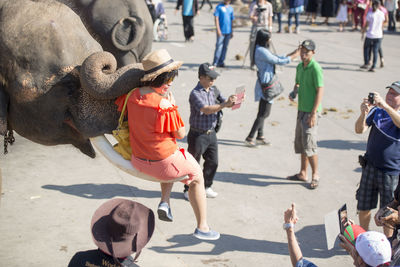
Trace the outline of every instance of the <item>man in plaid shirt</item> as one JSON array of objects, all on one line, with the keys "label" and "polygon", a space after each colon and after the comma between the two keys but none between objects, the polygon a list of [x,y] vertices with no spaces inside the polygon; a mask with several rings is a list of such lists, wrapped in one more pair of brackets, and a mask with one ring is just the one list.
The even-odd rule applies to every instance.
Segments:
[{"label": "man in plaid shirt", "polygon": [[[188,143],[188,150],[199,163],[202,155],[204,159],[203,174],[205,180],[206,196],[210,198],[214,198],[219,194],[212,190],[211,186],[218,166],[218,147],[215,129],[217,122],[217,112],[226,107],[232,107],[236,100],[236,95],[231,95],[227,100],[220,95],[218,97],[218,103],[215,91],[217,90],[213,83],[219,74],[214,69],[209,63],[204,63],[199,66],[199,81],[197,85],[192,91],[189,98],[191,112],[189,121],[190,125],[190,129],[187,137]],[[185,185],[184,194],[185,199],[188,199],[188,186]]]}]

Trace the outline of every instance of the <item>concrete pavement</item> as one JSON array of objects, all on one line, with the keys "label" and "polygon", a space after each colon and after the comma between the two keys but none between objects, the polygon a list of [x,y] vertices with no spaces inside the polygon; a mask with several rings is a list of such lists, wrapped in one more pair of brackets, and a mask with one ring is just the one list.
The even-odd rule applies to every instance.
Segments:
[{"label": "concrete pavement", "polygon": [[[317,190],[309,190],[306,183],[288,181],[284,178],[295,173],[299,170],[299,156],[294,154],[293,145],[296,107],[288,102],[287,96],[294,84],[296,62],[282,68],[279,74],[282,83],[286,89],[281,98],[276,100],[265,126],[265,136],[273,145],[254,149],[245,147],[243,142],[256,116],[258,104],[253,101],[256,73],[248,68],[242,68],[242,61],[235,60],[235,55],[244,55],[248,45],[250,27],[236,28],[230,44],[226,62],[227,68],[217,70],[222,74],[215,82],[225,96],[233,93],[239,84],[246,85],[247,100],[238,111],[224,110],[224,123],[218,135],[220,162],[213,189],[220,194],[217,198],[208,200],[209,226],[222,233],[220,240],[213,242],[202,242],[191,236],[195,228],[195,220],[189,203],[183,199],[183,184],[174,184],[171,203],[175,222],[168,223],[157,220],[154,235],[139,258],[139,266],[290,266],[286,236],[282,228],[284,210],[289,207],[291,202],[296,202],[300,220],[296,226],[296,234],[305,257],[320,266],[352,266],[352,259],[342,250],[327,250],[323,223],[325,214],[347,203],[350,218],[357,219],[355,193],[360,176],[360,168],[357,162],[358,155],[364,152],[367,134],[360,135],[354,134],[354,123],[358,116],[361,99],[371,91],[386,93],[385,86],[400,78],[399,73],[400,65],[398,53],[399,35],[385,35],[383,45],[386,66],[375,73],[360,71],[358,66],[362,64],[362,43],[359,32],[337,32],[337,26],[302,26],[300,34],[273,34],[273,42],[278,54],[284,54],[294,50],[300,41],[310,38],[316,42],[317,48],[315,57],[324,69],[325,85],[324,108],[329,109],[320,121],[319,136],[319,150],[321,182]],[[66,266],[74,252],[95,248],[90,236],[90,221],[95,209],[108,199],[115,197],[129,198],[145,205],[156,211],[160,196],[158,184],[137,179],[118,170],[99,154],[95,159],[89,158],[70,145],[44,147],[16,135],[16,143],[9,148],[9,154],[0,156],[0,164],[3,181],[0,211],[0,266]],[[212,14],[206,5],[195,20],[196,40],[192,43],[184,43],[181,15],[174,15],[175,2],[165,2],[169,24],[169,40],[153,44],[153,49],[166,48],[175,59],[185,61],[173,86],[175,97],[184,121],[188,125],[189,112],[188,95],[197,82],[197,68],[200,63],[212,61],[215,42],[215,35]],[[182,147],[188,146],[183,139]]]}]

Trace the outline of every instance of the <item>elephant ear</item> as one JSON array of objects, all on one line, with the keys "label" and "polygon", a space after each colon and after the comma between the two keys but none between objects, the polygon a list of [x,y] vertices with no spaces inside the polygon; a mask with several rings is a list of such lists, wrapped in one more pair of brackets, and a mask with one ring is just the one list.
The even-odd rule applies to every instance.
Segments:
[{"label": "elephant ear", "polygon": [[5,91],[3,85],[0,85],[0,135],[5,135],[7,130],[7,113],[9,102],[9,97],[7,93]]}]

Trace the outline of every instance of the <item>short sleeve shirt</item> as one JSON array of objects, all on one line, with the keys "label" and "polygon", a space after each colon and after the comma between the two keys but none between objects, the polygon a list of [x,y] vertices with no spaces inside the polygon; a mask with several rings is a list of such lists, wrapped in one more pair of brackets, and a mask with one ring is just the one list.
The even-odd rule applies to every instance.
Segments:
[{"label": "short sleeve shirt", "polygon": [[259,19],[257,25],[257,26],[262,27],[266,27],[271,26],[273,25],[267,25],[269,24],[269,20],[268,19],[273,16],[273,8],[271,3],[267,2],[264,6],[260,7],[265,9],[266,10],[259,12],[258,9],[258,5],[256,4],[252,5],[252,9],[250,13],[250,16],[255,16],[259,17]]},{"label": "short sleeve shirt", "polygon": [[[196,87],[192,91],[189,96],[190,110],[190,116],[189,120],[190,126],[199,129],[203,130],[207,130],[211,129],[215,127],[217,122],[217,113],[209,114],[207,115],[200,111],[203,107],[207,106],[211,106],[216,104],[216,99],[214,91],[214,86],[210,87],[208,91],[204,88],[203,88],[199,82]],[[220,100],[225,103],[226,99],[221,95],[220,94]]]},{"label": "short sleeve shirt", "polygon": [[318,267],[315,264],[303,258],[301,259],[296,263],[295,267]]},{"label": "short sleeve shirt", "polygon": [[382,26],[385,19],[385,17],[384,13],[380,10],[377,10],[374,12],[371,11],[367,13],[366,20],[368,23],[368,27],[366,35],[367,38],[375,39],[384,37],[383,36],[383,30]]},{"label": "short sleeve shirt", "polygon": [[400,172],[400,128],[396,127],[391,118],[385,110],[375,107],[369,113],[366,120],[367,125],[372,127],[368,138],[366,156],[367,160],[375,167],[390,175],[398,175]]},{"label": "short sleeve shirt", "polygon": [[[313,58],[309,63],[305,69],[302,62],[298,65],[296,71],[296,82],[299,86],[298,93],[299,98],[298,103],[298,110],[305,112],[311,112],[313,108],[318,86],[319,87],[323,87],[324,85],[322,68],[320,66]],[[317,109],[317,112],[319,112],[323,109],[321,103]]]},{"label": "short sleeve shirt", "polygon": [[232,32],[232,23],[234,19],[233,9],[231,5],[225,5],[221,2],[216,8],[214,14],[215,17],[218,17],[220,29],[222,34],[231,34]]}]

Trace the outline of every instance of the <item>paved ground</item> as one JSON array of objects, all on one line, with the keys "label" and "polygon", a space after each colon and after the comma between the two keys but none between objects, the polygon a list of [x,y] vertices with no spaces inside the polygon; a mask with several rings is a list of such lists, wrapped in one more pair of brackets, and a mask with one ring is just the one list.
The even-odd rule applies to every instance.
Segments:
[{"label": "paved ground", "polygon": [[[283,211],[293,202],[297,203],[300,219],[295,230],[304,255],[320,266],[352,266],[352,260],[341,250],[327,250],[323,222],[324,215],[347,202],[350,218],[356,218],[356,203],[354,197],[360,175],[356,157],[364,151],[367,134],[357,135],[353,130],[361,99],[374,90],[385,95],[385,86],[399,79],[400,63],[398,53],[399,35],[385,35],[383,43],[386,66],[375,73],[369,73],[358,70],[362,60],[362,43],[358,32],[337,32],[337,26],[304,26],[300,34],[274,34],[273,41],[279,55],[292,51],[302,39],[313,38],[317,45],[316,58],[324,69],[325,83],[324,107],[331,110],[320,121],[319,146],[321,182],[318,189],[311,191],[302,183],[286,181],[285,177],[299,170],[299,157],[293,153],[293,144],[296,107],[289,103],[287,95],[293,85],[296,62],[284,67],[279,75],[286,90],[281,98],[274,103],[271,116],[266,121],[266,137],[272,142],[272,146],[253,149],[244,146],[243,142],[256,115],[257,105],[253,100],[256,73],[247,68],[242,68],[242,61],[235,60],[235,54],[244,55],[248,44],[249,27],[236,29],[228,51],[227,68],[218,70],[222,73],[216,83],[225,95],[232,94],[240,83],[247,86],[247,99],[241,109],[234,111],[226,110],[222,129],[219,134],[220,164],[213,188],[219,193],[218,199],[208,199],[209,221],[212,228],[221,232],[221,239],[215,242],[200,242],[191,235],[196,225],[189,203],[183,199],[181,184],[175,184],[172,195],[173,223],[157,221],[154,235],[139,259],[139,266],[290,266],[285,233],[282,229]],[[75,252],[94,248],[90,234],[90,220],[94,210],[106,200],[115,197],[129,198],[140,202],[155,210],[159,200],[159,185],[132,177],[118,170],[100,155],[93,159],[88,158],[70,145],[47,147],[36,144],[18,136],[9,154],[0,156],[0,163],[3,179],[3,189],[0,211],[0,266],[65,266]],[[154,43],[154,48],[166,48],[174,58],[185,62],[173,87],[180,110],[187,124],[189,115],[188,94],[196,84],[198,63],[212,61],[215,39],[212,13],[208,12],[208,6],[195,20],[196,39],[194,43],[184,43],[181,16],[173,14],[174,2],[166,2],[170,33],[168,42]],[[182,146],[187,147],[184,139]]]}]

